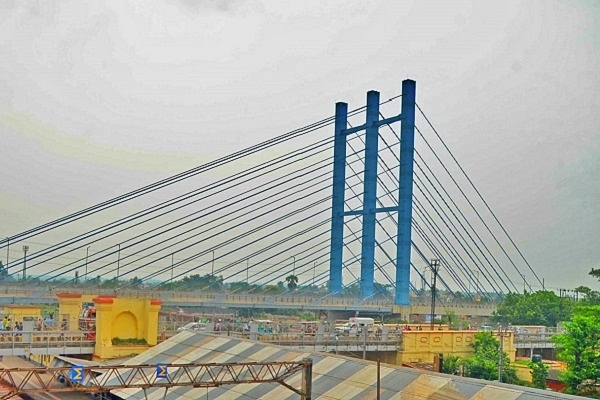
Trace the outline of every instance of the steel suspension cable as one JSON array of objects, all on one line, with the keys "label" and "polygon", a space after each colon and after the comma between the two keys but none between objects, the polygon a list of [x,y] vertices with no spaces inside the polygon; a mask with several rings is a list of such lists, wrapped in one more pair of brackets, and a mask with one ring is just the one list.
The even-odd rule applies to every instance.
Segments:
[{"label": "steel suspension cable", "polygon": [[[450,150],[428,118],[418,104],[415,104],[417,108],[428,124],[434,132],[444,147],[448,152],[465,177],[477,194],[495,220],[509,240],[535,277],[540,285],[543,285],[539,278],[514,241],[482,195],[468,176],[453,154]],[[495,237],[481,216],[480,219],[484,224],[490,233]],[[514,263],[512,264],[520,274],[520,272]],[[531,291],[531,286],[528,287]],[[472,204],[469,202],[473,208]],[[512,259],[508,258],[512,261]]]}]

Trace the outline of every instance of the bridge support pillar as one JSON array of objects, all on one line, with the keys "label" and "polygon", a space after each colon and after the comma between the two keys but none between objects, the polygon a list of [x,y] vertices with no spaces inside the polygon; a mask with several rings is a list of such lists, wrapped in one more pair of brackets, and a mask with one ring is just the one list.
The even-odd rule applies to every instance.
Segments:
[{"label": "bridge support pillar", "polygon": [[348,104],[340,102],[336,104],[335,117],[335,127],[333,169],[332,202],[332,214],[331,237],[330,260],[330,270],[329,293],[337,293],[341,291],[342,287],[343,249],[344,222],[345,184],[346,154],[346,137],[343,131],[347,125],[347,114]]},{"label": "bridge support pillar", "polygon": [[[404,80],[402,86],[401,113],[390,118],[379,119],[379,92],[369,91],[367,95],[366,120],[365,125],[347,128],[348,109],[346,103],[336,103],[332,196],[332,212],[329,293],[339,293],[342,289],[343,249],[344,245],[344,217],[351,215],[362,215],[360,298],[365,299],[371,297],[374,292],[375,252],[376,240],[376,213],[381,212],[398,212],[398,217],[395,286],[395,305],[409,305],[411,236],[414,147],[415,101],[416,83],[411,80]],[[378,162],[378,139],[380,126],[401,121],[398,206],[377,208]],[[365,130],[365,153],[364,186],[362,210],[354,210],[344,211],[345,203],[346,135]]]},{"label": "bridge support pillar", "polygon": [[379,127],[375,124],[379,119],[379,106],[380,96],[379,92],[373,91],[368,91],[367,96],[366,125],[365,143],[364,178],[362,236],[361,263],[360,292],[360,298],[365,299],[373,296],[374,280],[375,248],[376,218],[377,194],[376,194],[378,179],[377,171],[378,157],[378,143]]},{"label": "bridge support pillar", "polygon": [[398,208],[397,242],[395,305],[409,305],[410,301],[409,293],[411,249],[412,243],[411,234],[413,179],[414,149],[415,111],[416,97],[416,81],[406,80],[402,82],[401,121],[400,152],[399,179]]}]

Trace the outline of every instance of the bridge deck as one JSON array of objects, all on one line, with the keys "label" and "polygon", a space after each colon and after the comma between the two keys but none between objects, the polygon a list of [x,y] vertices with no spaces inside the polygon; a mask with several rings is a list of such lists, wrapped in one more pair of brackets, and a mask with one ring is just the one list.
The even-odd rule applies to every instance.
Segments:
[{"label": "bridge deck", "polygon": [[[322,298],[309,295],[295,295],[288,293],[283,295],[237,294],[190,291],[192,292],[146,290],[124,291],[116,292],[112,290],[93,288],[76,288],[68,287],[58,292],[52,291],[45,287],[32,287],[28,288],[15,285],[2,285],[0,289],[0,304],[34,303],[39,304],[57,304],[56,294],[63,291],[85,295],[115,294],[121,297],[160,299],[165,306],[194,307],[281,309],[288,309],[318,311],[353,311],[405,315],[415,314],[426,315],[431,313],[431,304],[413,298],[411,305],[407,306],[394,305],[391,299],[379,299],[363,300],[355,298],[327,296]],[[437,305],[441,314],[451,310],[457,315],[465,315],[487,317],[491,316],[496,309],[495,303],[473,302],[441,302]]]}]

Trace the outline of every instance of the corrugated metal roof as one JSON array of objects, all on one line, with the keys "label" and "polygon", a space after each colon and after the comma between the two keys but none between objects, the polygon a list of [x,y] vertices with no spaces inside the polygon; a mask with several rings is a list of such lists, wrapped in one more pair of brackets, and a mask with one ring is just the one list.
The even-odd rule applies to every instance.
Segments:
[{"label": "corrugated metal roof", "polygon": [[[376,363],[368,361],[321,353],[302,352],[264,343],[229,337],[189,331],[184,331],[170,339],[127,361],[124,365],[167,363],[215,363],[281,361],[299,361],[308,357],[313,358],[313,380],[312,387],[314,399],[376,399]],[[382,364],[380,369],[381,399],[482,399],[516,400],[541,399],[575,399],[579,397],[518,386],[441,374],[413,369]],[[270,399],[274,400],[297,399],[298,395],[278,384],[241,384],[212,388],[173,388],[165,392],[163,388],[137,389],[122,389],[111,392],[126,400],[191,399],[231,400],[238,399]],[[286,381],[291,386],[300,387],[301,374],[297,373]]]}]

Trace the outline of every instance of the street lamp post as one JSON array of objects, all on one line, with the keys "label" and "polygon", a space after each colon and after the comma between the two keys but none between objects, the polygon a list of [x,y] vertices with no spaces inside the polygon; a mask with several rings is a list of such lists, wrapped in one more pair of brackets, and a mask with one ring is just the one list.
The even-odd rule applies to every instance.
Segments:
[{"label": "street lamp post", "polygon": [[471,271],[476,273],[476,287],[475,289],[476,293],[476,297],[479,293],[480,282],[479,277],[479,270],[471,270]]},{"label": "street lamp post", "polygon": [[24,244],[22,248],[24,253],[23,264],[23,281],[27,280],[26,279],[26,263],[27,251],[29,250],[29,246]]},{"label": "street lamp post", "polygon": [[519,274],[522,276],[523,280],[523,293],[527,292],[526,291],[526,285],[525,274],[521,273]]},{"label": "street lamp post", "polygon": [[88,279],[88,260],[89,250],[90,246],[87,246],[86,251],[85,268],[85,281],[87,285]]},{"label": "street lamp post", "polygon": [[174,267],[174,253],[172,253],[172,257],[171,270],[171,277],[170,282],[171,286],[173,285],[173,281]]},{"label": "street lamp post", "polygon": [[437,276],[439,271],[440,263],[440,259],[432,259],[430,265],[433,274],[432,293],[431,314],[430,329],[433,330],[434,328],[435,309],[436,303],[436,284]]},{"label": "street lamp post", "polygon": [[211,276],[214,276],[214,270],[215,256],[215,252],[214,250],[210,251],[212,252],[212,257],[211,272]]},{"label": "street lamp post", "polygon": [[117,275],[116,279],[118,283],[119,280],[119,276],[120,260],[120,242],[118,245],[118,251],[117,268]]},{"label": "street lamp post", "polygon": [[426,279],[426,273],[429,268],[427,267],[425,267],[422,272],[421,279],[421,290],[423,294],[425,293]]}]

